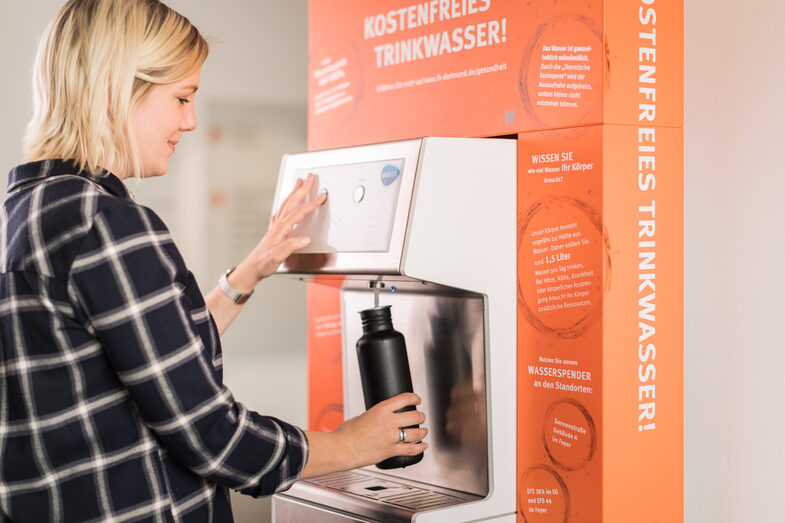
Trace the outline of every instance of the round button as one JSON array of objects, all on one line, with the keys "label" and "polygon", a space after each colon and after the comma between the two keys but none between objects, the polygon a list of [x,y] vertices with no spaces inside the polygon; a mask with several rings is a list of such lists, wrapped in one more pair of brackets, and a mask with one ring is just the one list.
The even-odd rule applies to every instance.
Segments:
[{"label": "round button", "polygon": [[359,203],[364,199],[365,193],[365,187],[362,185],[360,185],[355,188],[353,196],[353,199],[355,203]]}]

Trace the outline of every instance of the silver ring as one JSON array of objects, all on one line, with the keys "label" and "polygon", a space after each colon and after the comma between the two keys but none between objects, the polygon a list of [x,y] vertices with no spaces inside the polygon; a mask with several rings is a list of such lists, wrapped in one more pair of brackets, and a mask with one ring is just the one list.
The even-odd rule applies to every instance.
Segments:
[{"label": "silver ring", "polygon": [[406,439],[406,432],[404,428],[399,428],[399,436],[398,443],[403,443]]}]

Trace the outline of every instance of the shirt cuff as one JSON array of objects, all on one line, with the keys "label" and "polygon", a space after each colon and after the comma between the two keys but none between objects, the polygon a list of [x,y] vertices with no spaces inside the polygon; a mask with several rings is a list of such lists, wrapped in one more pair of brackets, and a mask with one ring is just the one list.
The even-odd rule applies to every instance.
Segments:
[{"label": "shirt cuff", "polygon": [[309,454],[309,444],[305,432],[300,428],[277,419],[270,417],[271,421],[278,425],[284,436],[285,445],[280,462],[274,473],[267,474],[261,478],[258,493],[253,497],[266,496],[287,490],[300,478],[304,470]]}]

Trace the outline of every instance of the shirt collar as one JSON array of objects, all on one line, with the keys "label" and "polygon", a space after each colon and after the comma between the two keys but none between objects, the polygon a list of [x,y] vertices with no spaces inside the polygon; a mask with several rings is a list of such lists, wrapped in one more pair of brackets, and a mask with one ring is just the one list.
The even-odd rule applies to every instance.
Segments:
[{"label": "shirt collar", "polygon": [[113,195],[132,200],[134,200],[130,192],[119,178],[105,169],[94,175],[75,167],[72,162],[61,160],[43,160],[20,165],[9,171],[7,193],[27,183],[55,176],[68,174],[83,177],[101,186]]}]

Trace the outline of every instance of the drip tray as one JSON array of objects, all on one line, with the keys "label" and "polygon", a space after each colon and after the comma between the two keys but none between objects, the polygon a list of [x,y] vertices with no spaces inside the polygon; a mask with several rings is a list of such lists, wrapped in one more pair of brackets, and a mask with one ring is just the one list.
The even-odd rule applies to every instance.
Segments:
[{"label": "drip tray", "polygon": [[478,496],[411,481],[394,478],[362,469],[362,470],[335,473],[299,481],[290,490],[278,496],[292,498],[313,503],[345,513],[358,515],[373,521],[396,522],[410,522],[414,513],[483,499]]}]

